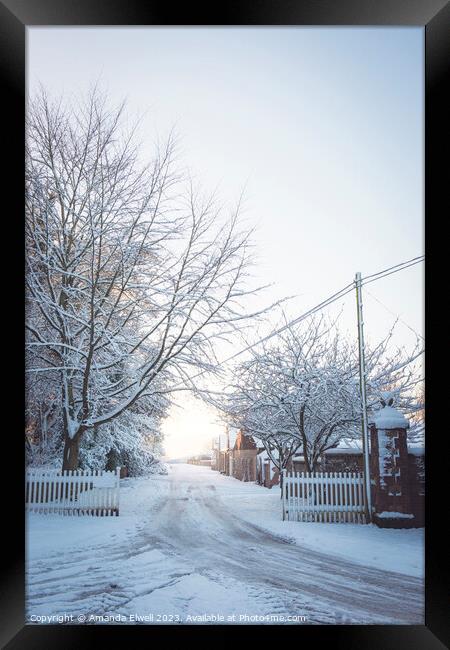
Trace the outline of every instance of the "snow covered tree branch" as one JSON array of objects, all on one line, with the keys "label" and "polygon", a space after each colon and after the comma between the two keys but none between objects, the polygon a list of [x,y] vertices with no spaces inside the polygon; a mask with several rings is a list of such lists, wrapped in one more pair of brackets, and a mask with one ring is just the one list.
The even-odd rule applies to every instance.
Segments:
[{"label": "snow covered tree branch", "polygon": [[[303,453],[307,470],[314,471],[321,456],[327,450],[337,446],[342,439],[356,440],[361,438],[361,406],[359,386],[358,346],[342,337],[335,323],[330,323],[323,317],[311,317],[305,324],[289,327],[281,334],[253,349],[251,357],[235,368],[233,381],[224,397],[218,401],[231,423],[247,431],[263,443],[270,456],[276,450],[273,461],[281,471],[299,449]],[[366,355],[368,402],[369,412],[378,405],[381,392],[388,390],[397,394],[397,406],[412,418],[411,437],[416,440],[423,430],[421,414],[424,408],[417,387],[421,382],[416,362],[422,353],[419,342],[411,352],[407,353],[403,350],[392,350],[392,331],[374,347],[367,346]]]},{"label": "snow covered tree branch", "polygon": [[250,267],[249,232],[239,227],[239,206],[226,218],[212,197],[205,197],[177,171],[174,137],[156,150],[153,160],[144,166],[134,130],[124,131],[124,105],[111,110],[107,98],[95,88],[86,99],[75,105],[52,101],[44,91],[34,98],[28,110],[26,187],[27,301],[27,344],[33,359],[28,372],[57,374],[65,443],[63,469],[78,467],[79,443],[85,432],[110,423],[128,411],[144,396],[157,392],[164,383],[164,392],[173,380],[184,381],[190,368],[211,370],[214,366],[214,341],[220,336],[243,327],[246,317],[240,302],[251,291],[245,287]]}]

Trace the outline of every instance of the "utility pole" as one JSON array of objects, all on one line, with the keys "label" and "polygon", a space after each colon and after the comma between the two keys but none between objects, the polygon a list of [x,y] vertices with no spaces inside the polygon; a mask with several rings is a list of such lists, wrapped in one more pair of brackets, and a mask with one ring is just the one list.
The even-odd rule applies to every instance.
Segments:
[{"label": "utility pole", "polygon": [[367,410],[366,387],[366,375],[364,349],[363,312],[363,308],[361,286],[361,273],[357,272],[355,278],[358,328],[360,389],[362,414],[362,436],[363,448],[364,470],[364,489],[365,497],[366,519],[369,524],[372,518],[371,488],[369,454],[368,425]]}]

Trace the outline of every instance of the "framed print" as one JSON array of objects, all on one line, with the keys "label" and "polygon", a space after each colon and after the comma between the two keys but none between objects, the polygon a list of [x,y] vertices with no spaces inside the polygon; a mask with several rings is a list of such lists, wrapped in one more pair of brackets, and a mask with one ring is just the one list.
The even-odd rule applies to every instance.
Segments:
[{"label": "framed print", "polygon": [[[449,643],[447,593],[442,577],[446,556],[443,429],[434,351],[426,352],[427,387],[425,408],[425,334],[437,337],[441,318],[430,317],[432,291],[443,276],[443,254],[424,255],[442,213],[449,174],[437,155],[445,149],[449,6],[445,1],[242,3],[199,12],[194,6],[171,10],[159,3],[0,1],[4,120],[5,206],[5,244],[24,248],[10,265],[5,252],[6,322],[19,315],[4,342],[13,359],[3,367],[24,381],[24,390],[11,384],[5,409],[14,421],[3,429],[12,451],[4,458],[3,494],[6,568],[2,593],[2,643],[5,648],[78,647],[114,636],[168,635],[244,635],[257,644],[260,628],[270,627],[281,643],[329,642],[344,648],[442,648]],[[17,434],[24,413],[25,441]]]}]

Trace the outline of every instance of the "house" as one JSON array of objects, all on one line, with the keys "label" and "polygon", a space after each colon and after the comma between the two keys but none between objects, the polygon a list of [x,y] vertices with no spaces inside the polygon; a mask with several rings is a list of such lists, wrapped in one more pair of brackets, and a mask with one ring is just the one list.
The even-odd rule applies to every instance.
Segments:
[{"label": "house", "polygon": [[[222,473],[242,481],[253,481],[269,489],[280,483],[279,471],[272,459],[268,455],[265,449],[257,446],[252,436],[236,428],[228,427],[226,433],[220,436],[213,445],[213,451],[216,457],[211,466]],[[342,446],[329,449],[323,452],[315,468],[315,472],[346,473],[362,473],[364,469],[364,462],[361,448],[355,447]],[[411,506],[417,525],[424,526],[424,448],[408,446],[408,482]],[[304,455],[296,454],[287,466],[287,471],[299,473],[307,472]]]},{"label": "house", "polygon": [[327,450],[323,453],[318,471],[327,472],[344,472],[361,473],[364,469],[364,462],[361,448],[353,447],[335,447]]},{"label": "house", "polygon": [[[263,448],[258,454],[257,459],[257,482],[265,487],[270,488],[280,483],[280,474],[279,469]],[[288,463],[286,469],[288,473],[293,472],[306,472],[307,470],[303,455],[295,455]],[[274,449],[272,452],[272,458],[277,458],[277,453]]]},{"label": "house", "polygon": [[231,466],[230,464],[230,475],[242,481],[256,481],[256,459],[258,451],[257,445],[252,437],[239,430],[237,433],[235,442],[230,455]]},{"label": "house", "polygon": [[220,438],[219,436],[217,437],[212,439],[212,446],[211,465],[211,469],[215,470],[219,470],[219,466],[220,442]]},{"label": "house", "polygon": [[291,471],[296,472],[306,472],[307,470],[306,464],[305,462],[304,455],[298,454],[294,456],[293,457],[290,464],[288,468],[287,469],[289,473]]},{"label": "house", "polygon": [[223,474],[230,476],[232,475],[232,453],[238,433],[238,429],[235,427],[228,426],[225,433],[219,436],[218,470]]},{"label": "house", "polygon": [[221,434],[212,440],[212,452],[211,469],[226,474],[227,472],[226,470],[228,466],[227,451],[228,447],[227,436],[226,434]]},{"label": "house", "polygon": [[222,434],[213,441],[213,460],[211,464],[212,469],[214,469],[225,475],[231,476],[243,481],[256,481],[256,458],[258,451],[256,444],[251,436],[234,427],[228,426],[225,434]]},{"label": "house", "polygon": [[[261,485],[270,489],[275,485],[279,485],[279,470],[264,448],[259,448],[256,460],[256,482]],[[273,451],[272,457],[277,452]]]}]

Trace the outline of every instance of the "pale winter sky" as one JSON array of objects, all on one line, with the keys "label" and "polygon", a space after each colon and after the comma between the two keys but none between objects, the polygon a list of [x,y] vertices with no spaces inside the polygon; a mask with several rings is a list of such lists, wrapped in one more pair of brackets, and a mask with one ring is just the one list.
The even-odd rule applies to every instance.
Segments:
[{"label": "pale winter sky", "polygon": [[[235,202],[245,185],[245,219],[258,227],[254,237],[258,259],[255,275],[256,284],[273,284],[264,296],[267,303],[287,295],[297,297],[289,302],[288,314],[297,316],[353,280],[356,270],[368,275],[424,253],[424,176],[423,172],[424,38],[423,28],[28,28],[28,81],[30,93],[39,81],[52,93],[80,93],[99,80],[115,101],[126,97],[131,114],[143,115],[141,134],[150,143],[174,127],[181,138],[183,159],[206,189],[217,190],[224,201]],[[423,263],[368,285],[364,301],[366,338],[376,341],[400,314],[397,343],[410,345],[414,338],[411,328],[423,335]],[[215,423],[216,414],[195,400],[182,397],[165,424],[167,453],[171,457],[201,452],[222,428]],[[329,313],[342,309],[342,326],[356,336],[355,298],[352,293]]]}]

